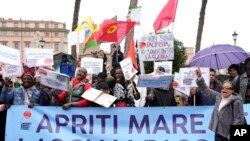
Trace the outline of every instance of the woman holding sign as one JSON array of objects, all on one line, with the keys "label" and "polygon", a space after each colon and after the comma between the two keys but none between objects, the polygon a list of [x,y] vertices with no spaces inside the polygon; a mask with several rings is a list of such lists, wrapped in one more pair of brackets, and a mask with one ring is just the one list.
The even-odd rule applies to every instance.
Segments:
[{"label": "woman holding sign", "polygon": [[209,126],[209,129],[215,132],[215,141],[229,141],[230,133],[230,125],[241,125],[245,123],[244,120],[244,116],[242,99],[237,95],[234,92],[233,84],[229,81],[224,81],[222,88],[220,93],[213,90],[209,88],[208,87],[205,82],[202,76],[202,74],[200,69],[199,67],[196,71],[197,79],[196,81],[199,88],[199,89],[203,95],[212,100],[216,103],[215,104],[212,114],[211,119]]}]

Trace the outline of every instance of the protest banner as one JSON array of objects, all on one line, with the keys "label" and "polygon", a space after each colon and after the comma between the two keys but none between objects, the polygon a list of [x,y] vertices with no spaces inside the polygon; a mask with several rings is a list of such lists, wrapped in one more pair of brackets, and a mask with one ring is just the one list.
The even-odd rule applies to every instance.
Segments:
[{"label": "protest banner", "polygon": [[145,61],[158,61],[169,60],[173,60],[174,58],[174,39],[173,34],[169,33],[164,33],[166,34],[148,35],[146,35],[140,38],[139,41],[139,49],[138,47],[139,56],[140,60]]},{"label": "protest banner", "polygon": [[[180,76],[180,86],[183,87],[197,87],[196,80],[197,78],[195,74],[195,70],[198,68],[192,67],[190,68],[180,68],[179,74]],[[210,72],[209,68],[200,68],[201,72],[206,84],[208,85],[206,86],[209,86],[210,78],[209,80],[210,76]]]},{"label": "protest banner", "polygon": [[140,74],[139,79],[137,83],[137,87],[150,87],[155,88],[166,87],[170,85],[171,82],[172,84],[173,76],[171,75],[158,75],[148,74],[144,74],[146,75],[141,75]]},{"label": "protest banner", "polygon": [[163,67],[165,70],[165,74],[168,75],[172,75],[172,63],[174,62],[170,61],[162,61],[160,62],[154,62],[154,70],[158,68],[159,67]]},{"label": "protest banner", "polygon": [[15,66],[19,66],[21,65],[20,52],[19,50],[9,47],[5,46],[0,44],[0,62],[4,64],[14,65]]},{"label": "protest banner", "polygon": [[126,80],[130,80],[138,71],[133,67],[132,61],[130,57],[126,57],[128,58],[122,60],[120,63],[124,76]]},{"label": "protest banner", "polygon": [[[32,108],[28,108],[27,105],[12,105],[7,111],[7,116],[5,138],[6,141],[214,141],[214,132],[208,129],[210,119],[213,106],[184,106],[178,107],[174,106],[170,107],[152,107],[136,108],[132,107],[116,108],[111,108],[105,109],[101,107],[97,108],[90,107],[82,108],[72,107],[71,109],[64,111],[61,107],[49,106],[35,106]],[[250,122],[250,104],[244,104],[244,109],[248,123]]]},{"label": "protest banner", "polygon": [[93,74],[98,74],[99,72],[103,72],[103,59],[89,57],[85,57],[81,59],[81,67],[83,67],[87,69],[87,70],[92,69],[93,69]]},{"label": "protest banner", "polygon": [[173,81],[174,85],[173,83],[173,88],[178,91],[189,96],[190,94],[190,87],[181,87],[180,82],[180,78],[179,73],[175,72],[174,79],[174,83]]},{"label": "protest banner", "polygon": [[25,57],[24,55],[25,60],[24,62],[28,67],[45,66],[52,66],[54,64],[53,55],[53,49],[48,49],[32,48],[25,48]]},{"label": "protest banner", "polygon": [[82,97],[88,100],[98,104],[102,106],[107,108],[111,106],[113,102],[118,98],[109,94],[107,94],[99,90],[93,88],[89,88],[86,92],[83,93]]},{"label": "protest banner", "polygon": [[83,30],[70,32],[69,33],[68,37],[69,45],[77,45],[81,43],[84,43],[85,39],[85,32],[86,32],[84,28]]},{"label": "protest banner", "polygon": [[51,88],[67,91],[68,89],[68,84],[70,79],[68,75],[63,74],[46,69],[42,68],[39,68],[36,72],[36,76],[35,76],[39,82],[43,85],[47,86]]},{"label": "protest banner", "polygon": [[22,75],[22,67],[20,66],[7,65],[3,65],[2,68],[2,72],[3,78],[7,77],[11,78],[12,77],[17,77]]}]

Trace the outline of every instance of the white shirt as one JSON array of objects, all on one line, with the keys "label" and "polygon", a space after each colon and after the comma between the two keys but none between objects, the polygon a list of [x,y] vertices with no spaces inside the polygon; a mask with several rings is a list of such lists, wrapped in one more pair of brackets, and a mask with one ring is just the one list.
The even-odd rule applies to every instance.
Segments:
[{"label": "white shirt", "polygon": [[222,99],[219,105],[218,111],[220,111],[222,108],[223,107],[229,102],[232,96],[232,95],[228,97],[224,98],[223,96]]}]

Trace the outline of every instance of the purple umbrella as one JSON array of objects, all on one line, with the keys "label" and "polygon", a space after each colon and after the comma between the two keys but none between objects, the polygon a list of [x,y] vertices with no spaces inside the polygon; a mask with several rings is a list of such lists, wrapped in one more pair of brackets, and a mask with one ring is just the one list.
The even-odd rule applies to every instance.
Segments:
[{"label": "purple umbrella", "polygon": [[192,59],[189,64],[192,68],[193,66],[200,67],[207,67],[212,68],[216,70],[226,68],[230,66],[232,64],[237,64],[245,60],[245,59],[250,56],[240,47],[232,45],[226,44],[217,44],[219,45],[214,45],[212,46],[199,51]]}]

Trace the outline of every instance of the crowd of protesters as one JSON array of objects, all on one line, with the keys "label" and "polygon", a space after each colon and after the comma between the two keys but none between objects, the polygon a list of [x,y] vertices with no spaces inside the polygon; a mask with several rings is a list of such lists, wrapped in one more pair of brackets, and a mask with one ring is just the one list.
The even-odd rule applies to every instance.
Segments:
[{"label": "crowd of protesters", "polygon": [[[170,106],[177,106],[177,102],[175,96],[175,91],[172,85],[162,88],[136,88],[136,81],[126,81],[119,63],[124,57],[119,45],[112,55],[112,69],[110,73],[107,73],[107,57],[101,49],[95,57],[104,59],[104,71],[92,76],[92,81],[88,79],[87,74],[88,74],[87,69],[83,67],[79,67],[75,73],[72,63],[67,60],[67,56],[62,56],[62,62],[60,65],[60,72],[64,74],[69,75],[72,83],[71,86],[72,91],[63,91],[47,87],[42,85],[37,82],[34,76],[35,71],[25,71],[20,78],[22,83],[19,85],[14,85],[15,83],[7,77],[5,78],[0,77],[0,88],[1,92],[0,99],[0,111],[2,121],[6,119],[6,110],[12,105],[26,105],[30,108],[38,105],[41,106],[61,106],[65,111],[71,107],[100,107],[100,105],[89,101],[81,97],[83,93],[92,87],[114,96],[117,98],[111,107],[147,107]],[[190,92],[190,96],[186,96],[182,95],[185,105],[194,105],[198,106],[207,105],[214,105],[211,122],[209,128],[216,132],[215,139],[225,141],[228,139],[229,132],[222,129],[225,128],[229,128],[229,124],[243,124],[243,103],[250,103],[250,58],[245,59],[245,73],[239,74],[239,65],[233,64],[228,69],[229,78],[224,82],[216,79],[216,71],[210,68],[210,83],[207,87],[202,77],[199,69],[196,70],[198,88],[191,88]],[[4,135],[4,131],[2,131],[6,122],[1,122],[1,139]],[[157,71],[164,72],[164,68],[159,67]],[[133,77],[136,79],[137,76]],[[218,117],[217,115],[222,115]]]}]

